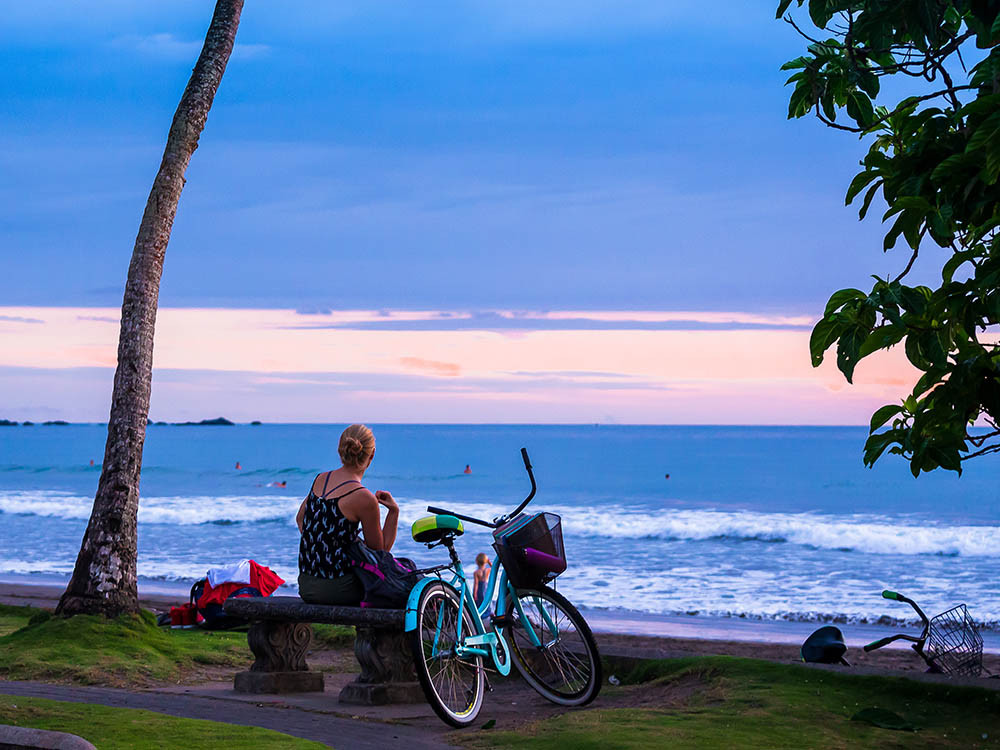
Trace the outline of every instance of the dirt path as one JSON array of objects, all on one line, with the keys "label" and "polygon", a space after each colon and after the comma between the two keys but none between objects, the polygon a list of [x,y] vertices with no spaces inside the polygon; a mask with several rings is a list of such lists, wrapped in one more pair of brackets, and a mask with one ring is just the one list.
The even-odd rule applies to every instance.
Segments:
[{"label": "dirt path", "polygon": [[114,707],[144,709],[173,716],[218,721],[239,725],[261,727],[320,742],[335,748],[355,750],[384,750],[405,745],[408,750],[440,750],[452,747],[442,739],[446,731],[443,727],[426,728],[344,718],[314,709],[306,709],[287,704],[278,707],[243,701],[220,700],[203,695],[175,694],[156,691],[135,692],[110,688],[56,685],[30,682],[0,682],[0,694],[96,704]]}]

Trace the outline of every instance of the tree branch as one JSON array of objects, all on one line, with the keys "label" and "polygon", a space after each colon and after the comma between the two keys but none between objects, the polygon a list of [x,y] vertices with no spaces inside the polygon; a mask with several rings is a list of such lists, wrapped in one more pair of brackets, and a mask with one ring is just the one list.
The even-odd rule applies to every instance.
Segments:
[{"label": "tree branch", "polygon": [[960,457],[960,461],[964,461],[976,457],[993,453],[1000,452],[1000,444],[994,444],[992,445],[970,454]]},{"label": "tree branch", "polygon": [[918,248],[914,249],[907,264],[901,273],[893,279],[893,282],[898,282],[907,275],[910,271],[914,263],[918,256],[919,250]]}]

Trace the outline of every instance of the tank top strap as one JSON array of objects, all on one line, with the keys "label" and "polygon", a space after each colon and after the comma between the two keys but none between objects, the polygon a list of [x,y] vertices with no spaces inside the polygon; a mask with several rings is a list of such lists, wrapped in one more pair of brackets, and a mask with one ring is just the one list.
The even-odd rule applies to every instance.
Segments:
[{"label": "tank top strap", "polygon": [[[347,496],[357,491],[364,489],[363,485],[359,485],[359,486],[348,491],[336,497],[332,498],[333,502],[337,502]],[[338,508],[339,511],[339,505]]]}]

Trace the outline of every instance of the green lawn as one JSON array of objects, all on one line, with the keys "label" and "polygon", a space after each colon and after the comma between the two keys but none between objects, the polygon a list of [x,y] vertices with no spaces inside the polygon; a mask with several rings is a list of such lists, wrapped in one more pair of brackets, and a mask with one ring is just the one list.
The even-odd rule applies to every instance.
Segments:
[{"label": "green lawn", "polygon": [[32,616],[43,611],[32,607],[14,606],[0,604],[0,637],[4,636],[27,625]]},{"label": "green lawn", "polygon": [[[484,730],[467,737],[465,745],[477,748],[573,748],[577,750],[645,750],[655,748],[968,748],[993,747],[1000,743],[1000,693],[991,690],[924,683],[908,679],[852,675],[848,669],[837,673],[754,660],[718,656],[649,662],[622,679],[622,688],[606,687],[605,703],[662,695],[662,702],[631,708],[601,708],[601,697],[592,710],[571,711],[555,719],[537,722],[517,731]],[[895,731],[852,719],[860,710],[873,708],[892,712],[918,731]],[[689,689],[672,695],[670,685],[685,684]]]},{"label": "green lawn", "polygon": [[[152,681],[179,680],[187,670],[200,665],[248,665],[251,660],[244,633],[217,633],[194,630],[173,630],[157,627],[154,616],[149,612],[110,620],[97,616],[78,616],[67,619],[51,616],[43,610],[6,607],[0,613],[0,625],[9,633],[0,637],[0,677],[11,680],[53,680],[124,686],[145,684]],[[23,626],[10,632],[19,622]]]},{"label": "green lawn", "polygon": [[213,747],[275,749],[273,750],[323,748],[327,746],[269,730],[231,725],[211,721],[177,718],[149,711],[0,695],[0,723],[70,733],[83,737],[102,750],[141,748],[207,748]]},{"label": "green lawn", "polygon": [[313,625],[313,648],[324,649],[352,649],[355,641],[355,631],[354,627],[318,623]]}]

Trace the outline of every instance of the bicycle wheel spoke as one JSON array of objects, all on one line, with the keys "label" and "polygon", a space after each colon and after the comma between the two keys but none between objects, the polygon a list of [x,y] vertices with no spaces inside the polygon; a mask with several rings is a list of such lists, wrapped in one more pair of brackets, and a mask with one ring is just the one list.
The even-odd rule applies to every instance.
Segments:
[{"label": "bicycle wheel spoke", "polygon": [[[521,626],[516,622],[510,627],[510,642],[514,663],[530,685],[549,700],[564,705],[581,705],[593,699],[599,690],[600,666],[592,637],[585,629],[585,623],[576,611],[555,592],[544,589],[526,592],[519,599],[521,611]],[[534,631],[534,638],[528,633],[529,628]]]},{"label": "bicycle wheel spoke", "polygon": [[416,666],[429,700],[442,719],[457,726],[464,726],[477,716],[483,689],[483,676],[481,670],[481,656],[459,657],[455,651],[461,643],[457,636],[460,621],[463,633],[475,634],[475,626],[469,614],[460,603],[455,593],[441,584],[438,588],[428,588],[420,603],[418,632],[412,641],[414,653],[418,655]]}]

